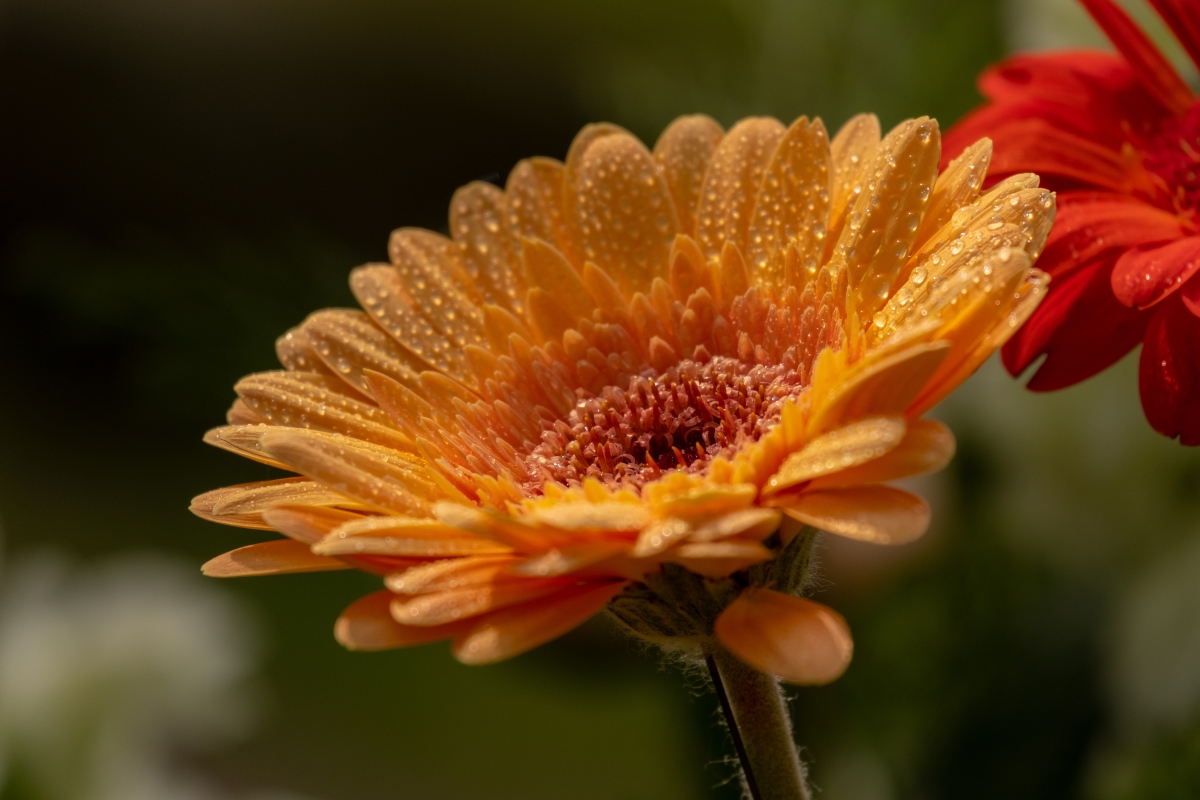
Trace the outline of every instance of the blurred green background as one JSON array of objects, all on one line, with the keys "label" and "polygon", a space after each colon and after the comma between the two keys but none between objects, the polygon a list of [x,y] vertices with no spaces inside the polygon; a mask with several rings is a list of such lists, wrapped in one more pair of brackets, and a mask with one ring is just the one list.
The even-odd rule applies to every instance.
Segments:
[{"label": "blurred green background", "polygon": [[[346,654],[330,636],[338,611],[377,581],[352,573],[215,583],[194,575],[206,558],[254,539],[254,533],[202,523],[185,510],[191,496],[218,486],[270,477],[270,470],[202,446],[201,433],[222,421],[238,376],[274,367],[273,339],[316,307],[353,303],[345,281],[351,266],[384,258],[388,231],[403,224],[443,229],[454,188],[475,178],[501,183],[516,160],[535,153],[562,157],[577,128],[600,118],[627,126],[649,143],[676,114],[705,111],[727,125],[746,114],[819,115],[833,128],[857,111],[875,111],[886,126],[925,113],[949,124],[977,102],[974,75],[1010,50],[1096,40],[1069,0],[656,0],[418,0],[3,0],[0,9],[0,320],[5,379],[0,396],[0,510],[5,556],[0,578],[0,800],[382,800],[386,798],[734,798],[728,744],[702,678],[680,674],[597,620],[558,642],[496,667],[461,667],[441,645],[376,655]],[[854,665],[835,686],[793,691],[798,730],[822,797],[844,800],[996,798],[1197,798],[1200,787],[1200,454],[1154,436],[1140,415],[1131,360],[1088,384],[1053,396],[1029,396],[992,362],[938,412],[959,434],[960,453],[946,474],[920,482],[935,504],[936,526],[922,543],[890,551],[829,541],[823,599],[847,613],[858,642]]]}]

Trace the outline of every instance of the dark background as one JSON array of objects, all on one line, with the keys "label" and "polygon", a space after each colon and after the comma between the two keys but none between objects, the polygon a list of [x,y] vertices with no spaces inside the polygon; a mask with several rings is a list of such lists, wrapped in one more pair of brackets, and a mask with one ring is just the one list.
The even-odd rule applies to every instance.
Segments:
[{"label": "dark background", "polygon": [[[384,258],[388,231],[403,224],[443,229],[454,188],[475,178],[501,183],[516,160],[535,153],[563,157],[575,130],[600,118],[627,126],[649,143],[676,114],[705,110],[726,125],[747,114],[821,115],[832,129],[858,110],[876,111],[885,125],[926,113],[948,125],[977,102],[973,76],[1005,52],[1001,8],[992,0],[697,1],[247,0],[9,0],[0,7],[0,511],[9,553],[54,547],[86,562],[127,550],[158,550],[198,564],[254,535],[197,521],[185,510],[191,496],[217,486],[268,477],[268,470],[202,446],[201,433],[222,421],[238,376],[274,366],[273,339],[316,307],[353,304],[345,280],[353,265]],[[1194,798],[1200,787],[1200,729],[1193,719],[1131,738],[1122,734],[1108,674],[1114,614],[1130,577],[1195,530],[1197,458],[1146,431],[1126,368],[1116,376],[1043,405],[997,374],[945,412],[960,435],[960,454],[944,478],[928,483],[940,520],[928,544],[882,556],[842,545],[829,548],[826,599],[846,612],[857,637],[856,663],[832,688],[795,690],[798,733],[830,798]],[[597,621],[556,643],[497,667],[462,668],[439,646],[369,656],[343,653],[329,634],[338,610],[376,580],[346,573],[222,584],[256,612],[265,643],[266,718],[250,738],[223,749],[178,754],[234,793],[266,785],[328,800],[391,798],[735,798],[712,694]],[[1114,430],[1133,432],[1112,444],[1143,459],[1091,475],[1081,441],[1110,441]],[[1115,396],[1119,415],[1065,442],[1054,432]],[[1129,512],[1105,520],[1120,529],[1097,545],[1086,533],[1098,497]],[[1144,515],[1145,492],[1114,500],[1132,472],[1148,477],[1161,519]],[[34,788],[10,780],[2,800],[42,800]],[[1096,763],[1115,759],[1130,766],[1114,778]],[[1012,453],[1012,429],[1024,430],[1025,451]],[[1049,517],[1046,537],[1020,535]],[[1045,487],[1068,474],[1070,487]]]}]

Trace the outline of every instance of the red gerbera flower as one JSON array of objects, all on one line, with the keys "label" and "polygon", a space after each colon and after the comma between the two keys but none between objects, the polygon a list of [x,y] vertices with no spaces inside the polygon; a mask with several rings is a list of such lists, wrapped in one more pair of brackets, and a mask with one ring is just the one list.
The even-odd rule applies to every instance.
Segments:
[{"label": "red gerbera flower", "polygon": [[[1190,445],[1200,445],[1200,215],[1200,101],[1149,38],[1113,0],[1080,0],[1118,50],[1118,56],[1086,51],[1016,56],[985,71],[978,83],[988,102],[961,121],[945,138],[944,158],[948,161],[984,134],[994,139],[995,154],[988,177],[994,181],[1016,173],[1035,172],[1058,194],[1058,218],[1038,265],[1053,276],[1048,298],[1003,350],[1004,365],[1015,377],[1044,354],[1045,358],[1027,385],[1037,392],[1067,387],[1102,371],[1142,343],[1139,372],[1140,395],[1147,418],[1156,431]],[[1200,66],[1200,0],[1149,0],[1194,60]]]}]

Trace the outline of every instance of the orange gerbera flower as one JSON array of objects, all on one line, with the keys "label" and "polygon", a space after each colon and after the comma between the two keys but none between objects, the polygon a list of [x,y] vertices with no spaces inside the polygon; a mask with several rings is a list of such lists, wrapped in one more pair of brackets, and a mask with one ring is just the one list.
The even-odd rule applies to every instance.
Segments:
[{"label": "orange gerbera flower", "polygon": [[338,639],[352,649],[380,649],[452,638],[455,657],[470,664],[505,659],[566,632],[606,606],[641,635],[687,643],[717,640],[746,663],[792,681],[818,683],[838,677],[850,659],[851,637],[837,612],[802,597],[809,527],[884,545],[911,541],[925,531],[930,513],[924,500],[885,482],[942,467],[953,454],[953,437],[943,425],[920,417],[965,378],[1027,318],[1043,294],[1045,278],[1031,267],[1053,222],[1054,200],[1030,175],[1011,177],[980,198],[991,143],[978,142],[939,176],[940,133],[929,118],[904,122],[882,139],[874,116],[857,116],[830,142],[821,121],[749,118],[725,132],[707,116],[676,119],[651,151],[628,132],[606,123],[583,128],[563,163],[540,157],[518,163],[503,190],[477,181],[458,190],[450,205],[450,238],[420,229],[400,229],[389,241],[390,262],[355,269],[350,284],[363,309],[318,311],[277,342],[283,370],[242,379],[226,426],[209,432],[207,442],[302,476],[217,490],[196,498],[194,511],[217,522],[280,532],[289,537],[241,548],[207,563],[210,576],[254,575],[355,568],[383,574],[386,589],[350,605],[335,625]]}]

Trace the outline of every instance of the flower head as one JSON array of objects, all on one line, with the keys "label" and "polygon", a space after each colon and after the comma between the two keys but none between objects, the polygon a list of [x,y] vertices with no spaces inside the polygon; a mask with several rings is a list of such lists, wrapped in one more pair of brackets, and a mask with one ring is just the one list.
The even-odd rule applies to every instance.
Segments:
[{"label": "flower head", "polygon": [[208,562],[208,574],[225,576],[358,568],[384,575],[385,589],[348,607],[335,630],[347,647],[372,650],[451,638],[457,658],[474,664],[504,659],[560,635],[606,606],[638,634],[687,643],[714,636],[750,665],[800,682],[824,682],[839,675],[850,659],[850,636],[840,615],[799,595],[807,575],[807,526],[869,542],[901,544],[923,534],[930,514],[924,500],[885,482],[942,467],[953,453],[953,437],[942,424],[920,418],[1014,332],[1040,301],[1045,277],[1031,267],[1053,221],[1054,201],[1033,176],[1014,176],[980,197],[991,145],[981,141],[939,176],[940,133],[931,119],[906,121],[882,138],[874,116],[853,118],[830,143],[822,121],[746,118],[727,132],[703,115],[669,125],[652,151],[618,126],[590,125],[577,136],[564,163],[539,157],[518,163],[503,190],[484,182],[463,186],[450,202],[450,238],[414,228],[392,234],[389,264],[360,266],[350,277],[361,308],[318,311],[277,342],[284,370],[248,376],[239,383],[228,426],[209,432],[208,442],[301,476],[213,491],[194,500],[194,511],[218,522],[280,532],[290,537],[244,547]]},{"label": "flower head", "polygon": [[[1047,301],[1003,350],[1005,366],[1016,376],[1045,354],[1028,387],[1041,392],[1069,386],[1102,371],[1142,343],[1139,378],[1142,405],[1150,423],[1158,432],[1193,446],[1200,442],[1200,279],[1193,279],[1200,265],[1200,103],[1163,55],[1113,0],[1081,0],[1116,47],[1120,55],[1086,52],[1014,57],[984,72],[979,85],[989,102],[959,123],[947,136],[946,155],[954,155],[983,134],[995,139],[992,178],[1034,170],[1058,193],[1059,217],[1040,263],[1056,279]],[[1184,0],[1151,0],[1153,4],[1194,60],[1200,60],[1200,6]]]}]

